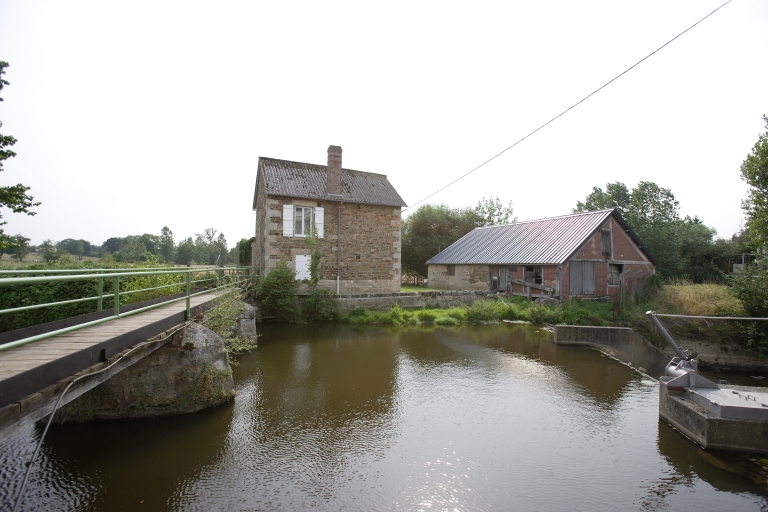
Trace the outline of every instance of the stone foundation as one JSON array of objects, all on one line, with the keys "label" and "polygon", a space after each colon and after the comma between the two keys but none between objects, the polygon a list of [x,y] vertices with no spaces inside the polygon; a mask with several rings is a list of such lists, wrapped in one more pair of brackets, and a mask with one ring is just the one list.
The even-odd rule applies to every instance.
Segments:
[{"label": "stone foundation", "polygon": [[63,423],[98,420],[144,418],[192,413],[228,402],[234,397],[234,382],[222,339],[204,326],[192,323],[173,337],[172,341],[73,401],[56,413],[54,422]]}]

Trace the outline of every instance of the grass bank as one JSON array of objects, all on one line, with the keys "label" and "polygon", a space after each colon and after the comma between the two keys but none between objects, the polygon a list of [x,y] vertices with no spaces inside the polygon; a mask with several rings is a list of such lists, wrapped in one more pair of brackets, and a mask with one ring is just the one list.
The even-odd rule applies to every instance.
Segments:
[{"label": "grass bank", "polygon": [[[403,309],[397,306],[385,312],[373,311],[360,307],[341,315],[340,320],[355,324],[378,324],[401,325],[432,324],[444,326],[452,326],[467,323],[496,322],[506,320],[530,322],[536,324],[631,327],[658,346],[666,346],[666,343],[650,322],[646,314],[649,309],[660,313],[699,316],[747,316],[743,303],[732,294],[730,287],[720,284],[694,284],[690,282],[677,280],[654,289],[639,303],[622,308],[610,302],[586,300],[569,300],[558,306],[538,305],[522,297],[504,297],[476,302],[472,305],[445,309],[434,308],[414,309]],[[744,339],[745,322],[670,318],[664,318],[664,323],[678,340],[701,340],[713,343],[736,345],[747,351],[754,350]]]}]

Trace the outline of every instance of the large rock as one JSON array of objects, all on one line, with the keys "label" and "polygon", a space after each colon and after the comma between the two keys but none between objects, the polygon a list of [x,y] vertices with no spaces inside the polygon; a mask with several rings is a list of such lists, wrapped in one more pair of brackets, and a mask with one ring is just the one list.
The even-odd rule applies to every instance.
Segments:
[{"label": "large rock", "polygon": [[72,402],[56,414],[55,421],[59,423],[95,420],[141,418],[186,414],[229,402],[234,396],[234,384],[223,341],[216,333],[201,325],[192,323],[175,335],[169,343]]}]

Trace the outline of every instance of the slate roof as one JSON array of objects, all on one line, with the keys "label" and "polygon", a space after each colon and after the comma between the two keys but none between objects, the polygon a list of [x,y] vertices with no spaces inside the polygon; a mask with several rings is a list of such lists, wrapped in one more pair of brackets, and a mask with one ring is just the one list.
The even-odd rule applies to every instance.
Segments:
[{"label": "slate roof", "polygon": [[481,264],[502,265],[509,264],[532,265],[551,265],[564,263],[613,215],[646,255],[656,264],[655,259],[615,209],[608,209],[529,221],[519,222],[507,225],[477,228],[472,231],[429,260],[426,264]]},{"label": "slate roof", "polygon": [[327,166],[261,157],[258,163],[257,180],[253,206],[255,210],[259,183],[259,176],[263,175],[267,195],[340,201],[355,203],[405,207],[406,204],[388,180],[386,175],[370,173],[342,168],[342,196],[332,195],[327,192]]}]

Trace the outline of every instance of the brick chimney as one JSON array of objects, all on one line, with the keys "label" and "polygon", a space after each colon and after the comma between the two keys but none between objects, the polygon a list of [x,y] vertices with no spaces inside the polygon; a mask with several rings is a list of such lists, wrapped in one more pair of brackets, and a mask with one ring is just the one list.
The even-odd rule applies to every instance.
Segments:
[{"label": "brick chimney", "polygon": [[329,194],[340,195],[342,194],[342,178],[341,174],[342,164],[342,147],[330,145],[328,149],[327,180],[327,188]]}]

